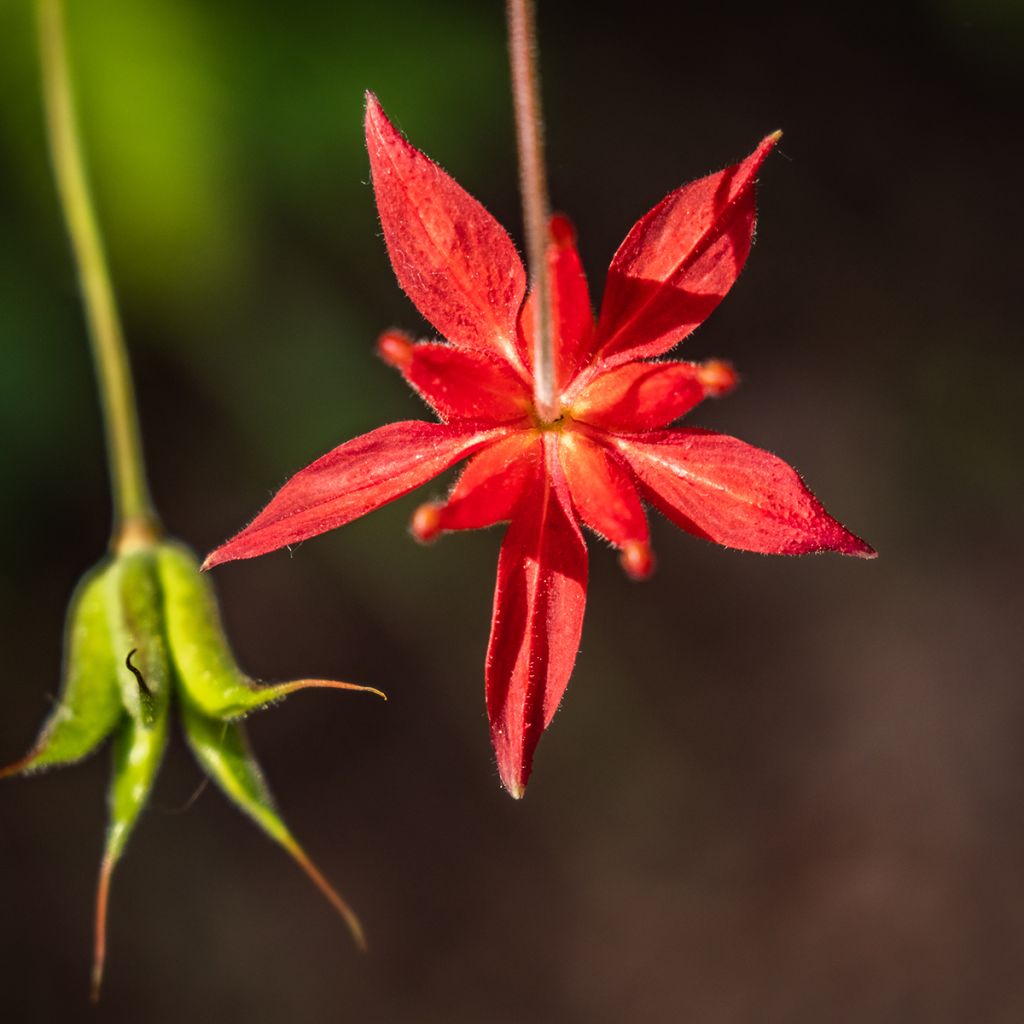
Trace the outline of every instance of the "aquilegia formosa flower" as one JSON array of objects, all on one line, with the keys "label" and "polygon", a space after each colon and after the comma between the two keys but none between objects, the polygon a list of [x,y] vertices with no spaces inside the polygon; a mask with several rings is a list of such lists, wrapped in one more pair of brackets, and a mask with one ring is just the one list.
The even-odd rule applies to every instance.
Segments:
[{"label": "aquilegia formosa flower", "polygon": [[728,436],[694,428],[664,429],[708,396],[730,391],[736,379],[728,364],[655,361],[706,319],[736,279],[749,253],[755,224],[755,176],[779,136],[768,136],[742,163],[679,188],[636,223],[612,260],[597,322],[568,220],[552,217],[548,258],[559,417],[548,423],[535,413],[532,362],[534,317],[523,265],[509,236],[488,212],[432,161],[402,138],[371,94],[367,97],[366,132],[376,201],[391,262],[401,287],[446,342],[414,342],[398,332],[385,333],[378,351],[432,407],[442,422],[396,422],[342,445],[293,476],[250,525],[207,557],[206,566],[262,554],[341,526],[413,489],[471,455],[446,504],[425,504],[414,514],[413,533],[423,541],[449,530],[480,528],[511,520],[500,554],[486,669],[487,707],[501,781],[515,798],[525,790],[536,745],[560,703],[579,647],[587,583],[587,554],[580,523],[620,548],[623,567],[635,579],[648,575],[653,565],[643,501],[651,503],[685,531],[728,547],[773,554],[796,554],[826,550],[871,558],[873,550],[826,513],[792,468],[773,455]]}]

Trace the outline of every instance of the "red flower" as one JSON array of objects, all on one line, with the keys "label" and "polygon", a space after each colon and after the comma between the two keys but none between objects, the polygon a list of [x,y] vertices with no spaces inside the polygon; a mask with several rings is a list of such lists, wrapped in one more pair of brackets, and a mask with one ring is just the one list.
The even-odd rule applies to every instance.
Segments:
[{"label": "red flower", "polygon": [[826,550],[872,558],[873,550],[829,516],[786,462],[729,436],[693,428],[665,429],[706,397],[731,391],[736,377],[728,364],[649,361],[665,353],[708,317],[735,280],[750,250],[755,217],[754,178],[779,136],[769,136],[741,163],[677,189],[635,224],[613,259],[596,324],[570,223],[560,215],[551,219],[548,261],[560,418],[545,423],[535,414],[532,372],[532,301],[519,255],[504,229],[445,172],[400,136],[372,95],[367,97],[366,132],[376,200],[392,265],[402,289],[447,342],[414,342],[396,331],[383,335],[378,349],[437,413],[441,423],[413,421],[388,425],[340,446],[293,476],[249,526],[210,555],[205,566],[253,557],[334,529],[412,490],[466,457],[472,456],[446,503],[424,505],[415,513],[412,529],[418,539],[512,520],[501,548],[486,669],[487,706],[501,780],[515,798],[523,794],[537,743],[560,703],[578,650],[586,596],[587,556],[580,523],[618,547],[627,574],[642,579],[653,567],[644,500],[689,533],[724,546],[773,554],[796,554]]}]

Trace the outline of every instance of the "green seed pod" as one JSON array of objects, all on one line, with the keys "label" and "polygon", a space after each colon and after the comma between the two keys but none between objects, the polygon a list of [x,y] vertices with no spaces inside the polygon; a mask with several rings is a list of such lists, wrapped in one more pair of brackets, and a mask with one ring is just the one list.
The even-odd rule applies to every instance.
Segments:
[{"label": "green seed pod", "polygon": [[64,686],[60,701],[28,755],[0,772],[0,777],[49,765],[66,764],[89,754],[112,732],[115,737],[107,835],[97,890],[92,995],[97,1000],[105,961],[107,908],[112,875],[149,796],[167,743],[172,690],[181,706],[187,740],[205,771],[227,795],[294,859],[346,921],[359,947],[364,945],[362,929],[355,915],[297,844],[279,816],[237,718],[299,689],[319,687],[380,692],[371,688],[326,680],[301,680],[260,688],[238,669],[223,633],[212,588],[188,548],[172,542],[146,542],[115,556],[86,575],[73,596],[68,616]]},{"label": "green seed pod", "polygon": [[118,673],[123,706],[135,720],[146,726],[153,726],[158,714],[158,705],[166,700],[171,689],[170,663],[167,653],[164,628],[164,600],[157,565],[156,549],[146,548],[119,557],[113,564],[107,578],[107,597],[111,639],[115,655],[127,671]]},{"label": "green seed pod", "polygon": [[93,1002],[98,1000],[106,953],[106,916],[111,876],[149,796],[167,743],[169,711],[169,700],[153,701],[153,719],[143,725],[129,715],[124,716],[115,738],[113,753],[113,770],[108,799],[109,820],[97,891],[94,955],[91,990]]},{"label": "green seed pod", "polygon": [[365,950],[365,938],[360,922],[348,905],[326,880],[294,839],[278,813],[259,766],[251,752],[243,725],[214,718],[205,714],[184,697],[180,702],[186,739],[203,769],[233,803],[259,825],[264,832],[286,850],[345,920],[357,945]]},{"label": "green seed pod", "polygon": [[159,574],[165,601],[167,637],[176,674],[182,688],[197,709],[209,716],[222,720],[231,720],[268,705],[298,690],[310,688],[363,690],[385,697],[382,692],[371,687],[329,680],[307,679],[263,686],[257,684],[240,670],[224,635],[217,604],[210,581],[201,571],[197,560],[187,548],[179,544],[163,543],[158,549]]},{"label": "green seed pod", "polygon": [[59,703],[43,727],[37,740],[27,755],[0,771],[0,778],[49,766],[65,765],[80,760],[95,750],[111,732],[123,711],[117,680],[117,664],[112,650],[106,596],[107,579],[113,565],[105,561],[85,575],[73,595],[68,611],[65,640],[64,682]]},{"label": "green seed pod", "polygon": [[121,855],[131,831],[145,803],[153,784],[166,744],[168,731],[169,707],[167,703],[158,710],[152,726],[141,726],[128,716],[122,723],[115,738],[113,774],[109,796],[109,812],[110,818],[106,840],[105,857],[116,859]]}]

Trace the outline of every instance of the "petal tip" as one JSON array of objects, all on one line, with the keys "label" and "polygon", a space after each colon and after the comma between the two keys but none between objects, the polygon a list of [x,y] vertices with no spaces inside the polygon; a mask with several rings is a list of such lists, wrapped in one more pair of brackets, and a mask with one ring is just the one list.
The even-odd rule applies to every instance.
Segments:
[{"label": "petal tip", "polygon": [[365,94],[365,104],[364,129],[368,146],[372,132],[376,137],[378,145],[389,136],[397,133],[387,116],[376,94],[368,89]]},{"label": "petal tip", "polygon": [[845,556],[858,558],[866,560],[875,560],[878,556],[878,552],[868,543],[837,523],[842,533],[822,550],[834,551]]},{"label": "petal tip", "polygon": [[879,555],[878,551],[865,542],[858,539],[858,544],[846,553],[865,560],[873,560],[877,559]]},{"label": "petal tip", "polygon": [[561,249],[568,249],[576,245],[576,232],[573,223],[565,214],[555,213],[549,219],[549,235],[551,242]]},{"label": "petal tip", "polygon": [[873,560],[878,557],[878,553],[872,546],[837,522],[838,535],[828,549],[850,557],[854,557],[866,560]]},{"label": "petal tip", "polygon": [[525,783],[515,780],[507,780],[503,779],[503,785],[507,793],[516,801],[522,800],[525,794],[526,788]]},{"label": "petal tip", "polygon": [[514,756],[506,762],[499,750],[497,766],[502,787],[516,801],[522,800],[525,794],[530,773],[530,766],[521,764]]},{"label": "petal tip", "polygon": [[371,90],[367,89],[364,93],[367,120],[372,116],[376,117],[382,113],[382,107],[375,93]]}]

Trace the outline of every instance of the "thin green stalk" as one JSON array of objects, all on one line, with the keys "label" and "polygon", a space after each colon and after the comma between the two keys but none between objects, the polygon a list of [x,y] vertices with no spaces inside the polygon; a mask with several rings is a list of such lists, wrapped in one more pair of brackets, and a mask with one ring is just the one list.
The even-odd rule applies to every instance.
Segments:
[{"label": "thin green stalk", "polygon": [[111,477],[114,518],[111,545],[115,550],[154,540],[159,531],[159,523],[150,498],[146,478],[131,373],[102,240],[87,180],[77,125],[67,51],[63,0],[36,0],[45,115],[54,172],[81,285],[100,394]]},{"label": "thin green stalk", "polygon": [[549,207],[545,168],[534,6],[533,0],[507,0],[507,14],[511,76],[517,135],[520,181],[531,285],[534,293],[534,397],[537,414],[544,422],[553,422],[558,416],[551,314],[551,296],[547,257]]}]

